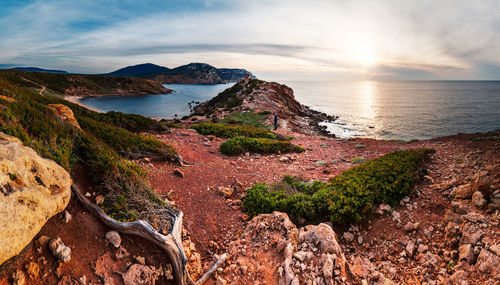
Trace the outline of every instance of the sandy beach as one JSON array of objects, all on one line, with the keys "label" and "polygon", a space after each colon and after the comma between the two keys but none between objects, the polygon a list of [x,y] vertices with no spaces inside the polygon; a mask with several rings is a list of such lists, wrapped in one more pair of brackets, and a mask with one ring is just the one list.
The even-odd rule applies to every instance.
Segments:
[{"label": "sandy beach", "polygon": [[65,96],[64,99],[72,103],[76,104],[93,111],[100,113],[105,113],[104,111],[93,108],[83,104],[79,100],[84,97],[80,96]]}]

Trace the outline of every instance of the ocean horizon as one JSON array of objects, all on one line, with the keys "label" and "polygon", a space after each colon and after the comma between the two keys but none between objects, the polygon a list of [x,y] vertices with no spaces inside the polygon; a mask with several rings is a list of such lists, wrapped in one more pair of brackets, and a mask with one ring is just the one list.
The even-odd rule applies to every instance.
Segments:
[{"label": "ocean horizon", "polygon": [[[414,139],[425,139],[461,133],[485,132],[500,129],[500,81],[490,80],[387,80],[365,81],[335,81],[286,81],[280,82],[292,88],[296,99],[301,103],[319,111],[339,117],[335,122],[324,122],[329,132],[341,138],[356,137],[409,140]],[[154,118],[171,118],[189,115],[190,111],[188,104],[192,102],[202,102],[208,100],[233,84],[198,85],[180,84],[165,84],[164,86],[176,91],[170,94],[139,96],[122,96],[85,98],[80,101],[85,105],[100,110],[139,114]]]}]

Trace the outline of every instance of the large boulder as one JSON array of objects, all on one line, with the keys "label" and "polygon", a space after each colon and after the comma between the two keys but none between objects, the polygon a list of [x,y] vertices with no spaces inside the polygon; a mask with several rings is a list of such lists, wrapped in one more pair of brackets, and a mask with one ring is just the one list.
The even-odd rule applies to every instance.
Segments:
[{"label": "large boulder", "polygon": [[76,120],[72,111],[68,106],[61,104],[49,104],[48,106],[55,114],[59,119],[72,125],[79,129],[81,129],[81,128],[77,120]]},{"label": "large boulder", "polygon": [[70,199],[72,182],[69,173],[52,160],[41,158],[33,149],[26,147],[16,138],[0,132],[0,260],[0,264],[19,253],[32,240],[49,218],[64,210]]}]

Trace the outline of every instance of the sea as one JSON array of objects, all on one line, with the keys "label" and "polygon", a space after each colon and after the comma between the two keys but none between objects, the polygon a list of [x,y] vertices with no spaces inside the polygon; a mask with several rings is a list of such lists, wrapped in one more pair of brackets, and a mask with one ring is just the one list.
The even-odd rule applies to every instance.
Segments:
[{"label": "sea", "polygon": [[[324,122],[328,131],[341,138],[360,137],[402,140],[425,139],[461,133],[470,133],[500,130],[500,81],[295,81],[280,82],[291,87],[297,100],[313,109],[339,117],[335,122]],[[83,98],[81,103],[102,111],[116,111],[139,114],[155,118],[166,118],[181,117],[190,114],[189,103],[207,101],[233,84],[200,85],[169,84],[165,87],[172,89],[174,93],[143,96]]]}]

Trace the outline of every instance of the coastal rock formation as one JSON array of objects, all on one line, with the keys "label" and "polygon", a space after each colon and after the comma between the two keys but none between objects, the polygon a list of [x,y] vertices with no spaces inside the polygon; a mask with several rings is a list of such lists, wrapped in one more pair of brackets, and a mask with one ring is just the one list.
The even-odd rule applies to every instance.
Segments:
[{"label": "coastal rock formation", "polygon": [[80,125],[79,125],[77,120],[76,120],[72,111],[68,106],[61,104],[49,104],[48,107],[52,110],[53,110],[57,117],[63,121],[65,121],[79,129],[81,129]]},{"label": "coastal rock formation", "polygon": [[0,252],[0,264],[19,253],[34,237],[49,218],[64,210],[70,199],[72,181],[69,174],[61,167],[53,161],[42,158],[32,149],[26,147],[16,138],[0,133]]},{"label": "coastal rock formation", "polygon": [[313,110],[306,106],[299,103],[295,98],[292,89],[285,85],[274,82],[268,82],[247,77],[232,87],[225,90],[215,97],[208,101],[200,104],[193,109],[194,115],[204,115],[212,119],[222,119],[236,112],[252,112],[260,114],[267,114],[263,124],[273,126],[273,114],[277,114],[279,121],[280,129],[312,135],[320,134],[327,135],[326,128],[318,123],[325,121],[333,121],[337,118],[332,116]]}]

